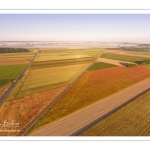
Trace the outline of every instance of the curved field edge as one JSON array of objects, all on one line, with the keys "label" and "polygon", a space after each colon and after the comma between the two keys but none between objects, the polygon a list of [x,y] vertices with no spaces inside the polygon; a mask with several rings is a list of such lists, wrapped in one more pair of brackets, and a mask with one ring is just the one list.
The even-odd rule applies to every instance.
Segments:
[{"label": "curved field edge", "polygon": [[[87,72],[75,83],[73,87],[71,87],[69,91],[61,98],[59,100],[55,105],[55,106],[50,109],[30,130],[28,133],[44,125],[60,118],[80,109],[95,102],[104,98],[119,91],[124,89],[149,77],[150,77],[150,70],[146,68],[142,67],[125,68],[123,67],[115,67],[111,68],[108,68],[100,70],[95,71]],[[140,75],[139,77],[139,73],[140,71]],[[135,74],[135,76],[132,75]]]},{"label": "curved field edge", "polygon": [[150,134],[150,91],[148,91],[148,92],[131,102],[117,111],[99,122],[87,130],[80,134],[80,136],[149,136]]}]

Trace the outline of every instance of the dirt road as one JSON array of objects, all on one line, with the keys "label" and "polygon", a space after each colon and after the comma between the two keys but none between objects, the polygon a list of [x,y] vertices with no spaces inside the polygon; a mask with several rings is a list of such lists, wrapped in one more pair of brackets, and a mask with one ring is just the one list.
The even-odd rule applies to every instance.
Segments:
[{"label": "dirt road", "polygon": [[44,126],[36,130],[29,134],[31,136],[62,136],[77,135],[81,133],[99,121],[112,113],[123,106],[129,102],[133,100],[142,94],[150,89],[150,78],[147,79],[124,90],[117,93],[102,100],[73,113],[62,118]]},{"label": "dirt road", "polygon": [[116,65],[119,66],[125,67],[125,66],[121,64],[126,64],[130,63],[131,65],[131,62],[124,61],[116,60],[109,59],[103,58],[98,58],[97,61],[99,62],[103,62]]}]

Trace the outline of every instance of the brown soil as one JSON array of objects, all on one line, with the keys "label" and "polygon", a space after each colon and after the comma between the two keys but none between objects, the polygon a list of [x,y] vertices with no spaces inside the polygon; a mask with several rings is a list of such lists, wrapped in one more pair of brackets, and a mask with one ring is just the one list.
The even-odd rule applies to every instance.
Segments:
[{"label": "brown soil", "polygon": [[[65,90],[67,86],[63,86],[65,87],[62,87],[54,89],[36,94],[35,94],[18,99],[9,101],[7,101],[1,106],[0,111],[0,136],[5,136],[16,135],[19,133],[17,132],[10,132],[10,130],[21,130],[26,126],[45,108],[61,93]],[[15,125],[11,127],[8,127],[4,126],[4,122],[6,121],[12,124],[12,121],[19,124],[20,125],[16,127]],[[3,131],[8,130],[5,132]]]}]

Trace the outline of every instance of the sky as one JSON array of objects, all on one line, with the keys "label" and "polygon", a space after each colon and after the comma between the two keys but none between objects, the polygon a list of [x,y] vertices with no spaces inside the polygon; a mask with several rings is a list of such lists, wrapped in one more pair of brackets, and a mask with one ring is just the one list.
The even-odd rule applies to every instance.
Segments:
[{"label": "sky", "polygon": [[0,41],[81,41],[116,42],[142,42],[146,42],[150,41],[150,14],[0,14]]}]

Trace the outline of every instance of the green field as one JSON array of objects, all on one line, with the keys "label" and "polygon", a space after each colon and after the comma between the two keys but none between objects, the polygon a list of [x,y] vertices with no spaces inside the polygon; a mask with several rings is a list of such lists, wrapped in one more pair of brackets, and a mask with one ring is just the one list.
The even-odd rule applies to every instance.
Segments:
[{"label": "green field", "polygon": [[145,94],[141,96],[135,100],[131,102],[114,113],[102,120],[81,134],[79,135],[84,136],[150,136],[150,91]]},{"label": "green field", "polygon": [[12,81],[20,75],[23,71],[27,65],[25,64],[21,64],[17,65],[4,65],[0,66],[0,87],[1,87]]},{"label": "green field", "polygon": [[132,62],[137,63],[142,62],[148,60],[150,60],[150,58],[146,58],[131,56],[125,56],[121,55],[109,54],[105,54],[105,53],[100,57],[104,58],[118,60]]},{"label": "green field", "polygon": [[115,67],[117,65],[114,65],[102,62],[96,62],[98,63],[94,63],[88,70],[89,71],[97,70],[107,68]]}]

